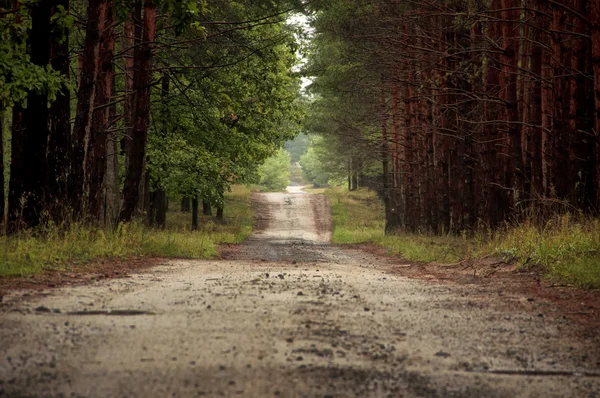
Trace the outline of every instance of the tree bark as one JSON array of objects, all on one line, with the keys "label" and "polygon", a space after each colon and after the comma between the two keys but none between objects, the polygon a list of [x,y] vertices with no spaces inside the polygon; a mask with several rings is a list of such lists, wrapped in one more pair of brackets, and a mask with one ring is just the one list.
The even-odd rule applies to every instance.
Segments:
[{"label": "tree bark", "polygon": [[192,231],[197,231],[199,226],[198,215],[199,205],[199,201],[197,196],[192,197],[192,228],[191,226]]},{"label": "tree bark", "polygon": [[[47,152],[48,175],[46,201],[51,216],[57,224],[67,216],[68,201],[68,185],[71,151],[71,128],[70,124],[71,110],[70,102],[71,97],[69,88],[64,84],[55,101],[51,104],[49,112],[49,136]],[[63,77],[68,78],[70,74],[69,67],[69,30],[60,31],[57,26],[54,26],[50,44],[51,58],[51,64],[54,70],[59,71]],[[56,0],[51,13],[57,12],[58,6],[62,6],[69,13],[69,0]]]},{"label": "tree bark", "polygon": [[21,212],[22,206],[21,201],[23,197],[24,168],[23,149],[24,142],[25,128],[23,119],[24,115],[24,110],[21,105],[15,104],[13,107],[11,133],[11,157],[8,200],[7,231],[9,233],[17,232],[21,227]]},{"label": "tree bark", "polygon": [[138,52],[140,69],[136,71],[135,88],[135,120],[132,135],[132,146],[123,193],[123,207],[120,217],[122,221],[129,222],[133,216],[139,197],[139,191],[140,183],[143,172],[150,115],[150,96],[152,72],[152,51],[154,47],[154,40],[156,25],[156,6],[152,0],[146,0],[144,7],[144,20],[143,39]]},{"label": "tree bark", "polygon": [[6,111],[2,103],[0,103],[0,225],[2,226],[1,231],[4,232],[5,208],[5,194],[4,161],[4,131],[5,113]]},{"label": "tree bark", "polygon": [[503,51],[501,58],[501,75],[500,79],[501,99],[506,103],[503,110],[504,116],[501,120],[505,120],[508,133],[508,160],[506,178],[506,187],[510,187],[512,194],[510,200],[512,209],[521,198],[523,191],[523,166],[521,145],[522,141],[520,126],[518,98],[519,48],[520,37],[517,36],[519,31],[517,28],[520,18],[519,14],[520,0],[502,0],[502,16],[504,20],[502,25]]},{"label": "tree bark", "polygon": [[181,212],[190,212],[190,198],[188,197],[183,197],[181,200]]},{"label": "tree bark", "polygon": [[595,165],[596,211],[600,210],[600,2],[591,0],[590,3],[590,13],[592,24],[592,63],[594,79],[594,112],[593,116],[595,135]]},{"label": "tree bark", "polygon": [[206,199],[203,199],[202,203],[203,205],[203,215],[208,216],[212,216],[212,208],[210,200]]},{"label": "tree bark", "polygon": [[[105,225],[113,229],[117,226],[119,214],[120,202],[120,195],[119,176],[118,172],[119,168],[118,143],[117,131],[115,126],[117,115],[116,104],[110,107],[109,118],[109,129],[106,138],[106,164],[105,179],[104,183],[105,187],[105,212],[104,221]],[[114,73],[113,74],[111,88],[111,92],[115,94],[115,89],[116,85]]]},{"label": "tree bark", "polygon": [[99,54],[100,59],[95,92],[93,119],[91,131],[87,146],[86,167],[86,179],[89,185],[88,198],[88,206],[90,218],[104,224],[105,206],[104,178],[107,167],[107,144],[111,120],[110,115],[111,109],[108,105],[112,98],[114,46],[114,0],[106,0],[104,15],[100,28],[101,32]]},{"label": "tree bark", "polygon": [[166,219],[167,199],[165,191],[160,187],[158,187],[150,193],[150,203],[148,213],[148,224],[152,226],[164,229],[166,225]]},{"label": "tree bark", "polygon": [[135,98],[134,77],[135,73],[134,56],[136,52],[133,50],[138,48],[141,42],[142,30],[142,5],[141,0],[135,0],[133,4],[133,9],[129,14],[123,25],[123,35],[122,46],[124,50],[124,76],[125,84],[124,123],[124,133],[121,142],[121,150],[125,160],[125,170],[127,170],[131,147],[133,122],[134,118]]},{"label": "tree bark", "polygon": [[76,116],[72,135],[73,143],[71,169],[69,183],[69,189],[71,205],[76,216],[83,216],[88,209],[84,208],[83,200],[87,185],[85,169],[87,150],[87,144],[90,138],[94,106],[94,102],[99,63],[100,28],[104,15],[107,0],[89,0],[85,43],[83,53],[81,58],[80,81],[77,98]]},{"label": "tree bark", "polygon": [[[47,172],[47,164],[46,159],[48,138],[50,133],[48,121],[49,111],[47,106],[48,98],[47,93],[35,91],[30,91],[27,97],[27,108],[20,111],[15,124],[20,130],[13,130],[12,142],[16,152],[11,165],[11,184],[9,203],[13,206],[9,209],[11,216],[11,221],[17,221],[17,213],[22,227],[35,227],[39,225],[44,207]],[[49,0],[42,0],[31,6],[31,28],[29,32],[28,43],[30,50],[30,59],[33,64],[45,67],[50,63],[50,40],[52,36],[51,22],[52,8],[53,3]]]}]

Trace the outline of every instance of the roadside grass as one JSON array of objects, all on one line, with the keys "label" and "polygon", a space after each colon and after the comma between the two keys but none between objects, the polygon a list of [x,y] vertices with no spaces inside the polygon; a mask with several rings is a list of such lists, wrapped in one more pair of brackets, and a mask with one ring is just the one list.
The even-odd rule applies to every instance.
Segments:
[{"label": "roadside grass", "polygon": [[540,226],[528,220],[518,225],[507,225],[504,229],[494,233],[484,232],[472,236],[465,234],[461,236],[400,233],[392,236],[385,236],[384,232],[385,222],[383,205],[373,192],[362,190],[351,192],[342,188],[329,188],[324,191],[332,204],[333,227],[332,243],[343,244],[370,243],[386,249],[389,254],[400,256],[407,260],[427,263],[432,262],[451,264],[467,259],[475,259],[490,255],[502,256],[518,262],[521,267],[542,266],[548,277],[563,282],[590,289],[600,288],[600,220],[567,214],[560,215]]},{"label": "roadside grass", "polygon": [[0,276],[23,276],[42,272],[46,270],[75,271],[79,265],[98,259],[124,259],[137,256],[181,258],[214,258],[217,254],[216,246],[221,243],[240,243],[251,234],[254,215],[251,205],[251,190],[243,186],[234,186],[232,192],[225,194],[225,216],[223,222],[217,222],[213,217],[201,216],[199,220],[200,227],[198,231],[191,231],[191,213],[183,213],[179,211],[179,203],[170,203],[167,215],[167,226],[164,230],[150,229],[138,221],[120,225],[116,231],[93,228],[82,224],[71,225],[68,229],[47,226],[43,231],[26,231],[14,236],[0,238]]}]

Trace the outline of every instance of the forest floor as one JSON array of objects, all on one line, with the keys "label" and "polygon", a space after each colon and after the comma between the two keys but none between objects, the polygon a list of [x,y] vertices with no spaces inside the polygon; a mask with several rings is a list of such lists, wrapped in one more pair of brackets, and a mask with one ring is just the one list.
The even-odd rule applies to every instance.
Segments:
[{"label": "forest floor", "polygon": [[[483,262],[454,266],[454,273],[447,266],[414,264],[386,256],[370,246],[342,246],[330,244],[330,210],[325,196],[303,194],[296,187],[289,193],[255,194],[257,222],[253,235],[243,244],[221,247],[222,260],[167,260],[123,278],[104,278],[84,285],[40,290],[13,290],[3,297],[0,311],[0,396],[21,397],[95,396],[114,397],[215,396],[280,397],[597,397],[600,390],[600,339],[596,314],[598,300],[594,293],[543,285],[533,273],[517,274],[509,263]],[[572,307],[573,301],[559,299],[571,295],[578,296],[578,307]]]}]

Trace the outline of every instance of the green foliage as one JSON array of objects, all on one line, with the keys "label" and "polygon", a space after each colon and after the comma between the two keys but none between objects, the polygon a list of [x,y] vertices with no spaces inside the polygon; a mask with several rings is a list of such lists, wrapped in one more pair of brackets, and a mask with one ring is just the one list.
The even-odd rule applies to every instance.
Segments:
[{"label": "green foliage", "polygon": [[[0,18],[0,88],[0,103],[5,108],[18,104],[26,105],[27,93],[32,92],[47,94],[50,102],[54,100],[58,92],[69,87],[69,83],[59,72],[54,70],[51,65],[33,65],[27,52],[27,43],[28,31],[31,27],[31,19],[28,7],[22,5],[17,12],[7,14]],[[59,10],[52,19],[54,33],[59,36],[65,37],[72,24],[73,20],[69,14],[65,13],[63,8]]]},{"label": "green foliage", "polygon": [[292,164],[300,161],[301,156],[305,154],[308,150],[310,143],[310,139],[308,135],[301,133],[293,140],[286,142],[285,148],[290,155]]},{"label": "green foliage", "polygon": [[228,210],[224,222],[216,223],[212,217],[202,217],[200,221],[200,231],[191,232],[189,225],[190,213],[180,213],[174,208],[169,214],[167,228],[163,230],[151,230],[137,222],[122,225],[114,232],[90,227],[82,224],[73,224],[66,228],[56,227],[47,227],[42,233],[29,231],[13,236],[0,238],[0,276],[19,276],[37,273],[47,270],[77,270],[78,265],[100,258],[126,258],[132,256],[143,256],[176,258],[211,258],[217,255],[216,245],[222,243],[240,243],[251,234],[254,215],[250,201],[251,190],[242,186],[234,186],[232,192],[225,195],[225,205]]},{"label": "green foliage", "polygon": [[[158,63],[169,69],[171,88],[168,95],[156,90],[152,108],[153,121],[149,142],[150,169],[153,182],[165,188],[170,196],[200,196],[215,202],[220,201],[220,195],[236,182],[250,182],[255,178],[258,166],[275,153],[284,142],[293,138],[299,133],[304,104],[299,97],[300,79],[292,70],[298,61],[294,51],[295,41],[292,29],[275,20],[245,29],[243,21],[251,20],[274,14],[273,6],[282,7],[279,3],[267,6],[267,2],[222,2],[211,4],[205,8],[206,15],[194,22],[203,28],[202,36],[194,29],[184,34],[186,40],[195,42],[193,46],[157,54]],[[223,29],[221,21],[231,21],[235,29]],[[164,40],[176,40],[166,31]],[[193,64],[192,69],[179,67]],[[213,26],[210,21],[220,21]]]},{"label": "green foliage", "polygon": [[505,230],[491,236],[479,235],[473,237],[448,235],[444,236],[402,233],[390,236],[384,235],[384,210],[381,202],[372,191],[362,190],[351,192],[341,188],[324,190],[332,205],[333,224],[334,228],[332,239],[335,244],[371,243],[386,249],[389,254],[396,255],[411,261],[453,264],[465,259],[475,259],[490,255],[503,256],[519,262],[522,267],[541,266],[549,277],[585,288],[600,288],[600,221],[565,215],[555,218],[541,227],[529,221],[513,226],[507,226]]},{"label": "green foliage", "polygon": [[[335,139],[326,139],[322,136],[312,136],[310,145],[307,152],[301,157],[300,162],[302,169],[304,178],[311,183],[318,187],[342,185],[346,182],[349,171],[349,164],[352,158],[347,152],[342,152],[336,147],[338,143]],[[363,171],[367,172],[362,165]]]},{"label": "green foliage", "polygon": [[269,158],[259,167],[258,172],[260,179],[259,184],[262,190],[269,191],[284,191],[290,183],[290,174],[289,170],[290,162],[290,155],[286,150],[280,149],[275,155]]}]

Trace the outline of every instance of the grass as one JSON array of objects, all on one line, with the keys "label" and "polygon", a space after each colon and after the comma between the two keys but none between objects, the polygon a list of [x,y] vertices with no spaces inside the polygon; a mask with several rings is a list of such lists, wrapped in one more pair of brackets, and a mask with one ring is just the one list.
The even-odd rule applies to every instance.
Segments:
[{"label": "grass", "polygon": [[333,225],[333,243],[343,244],[370,243],[386,249],[389,254],[400,256],[410,261],[427,262],[435,262],[447,264],[455,263],[464,259],[473,259],[489,255],[503,256],[518,261],[522,268],[537,265],[543,267],[548,277],[584,288],[596,289],[600,287],[600,220],[570,215],[560,215],[540,226],[528,221],[515,225],[510,225],[494,234],[482,233],[473,237],[469,236],[415,234],[403,233],[391,236],[385,236],[384,231],[385,222],[383,205],[373,192],[362,190],[351,192],[341,188],[330,188],[323,191],[329,198],[332,205]]},{"label": "grass", "polygon": [[191,213],[183,213],[179,211],[179,202],[171,201],[167,215],[167,226],[164,230],[150,229],[137,222],[120,225],[116,231],[108,231],[101,229],[93,229],[84,225],[73,225],[66,230],[57,228],[48,228],[42,233],[24,232],[16,236],[0,238],[0,276],[21,276],[38,273],[48,270],[76,271],[78,265],[97,259],[124,258],[139,256],[179,258],[211,258],[217,255],[216,246],[221,243],[240,243],[251,234],[254,215],[250,202],[251,189],[241,186],[234,186],[232,192],[226,194],[225,203],[225,218],[223,222],[216,222],[213,217],[202,216],[199,221],[200,227],[198,231],[191,231]]}]

